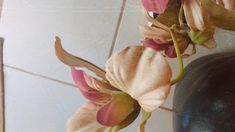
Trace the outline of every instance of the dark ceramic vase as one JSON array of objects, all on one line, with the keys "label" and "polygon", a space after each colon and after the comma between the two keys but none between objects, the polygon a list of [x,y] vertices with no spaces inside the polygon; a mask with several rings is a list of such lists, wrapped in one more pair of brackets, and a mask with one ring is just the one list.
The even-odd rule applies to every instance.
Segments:
[{"label": "dark ceramic vase", "polygon": [[235,132],[235,53],[220,53],[199,58],[186,67],[185,73],[183,79],[177,84],[174,95],[173,116],[174,132]]}]

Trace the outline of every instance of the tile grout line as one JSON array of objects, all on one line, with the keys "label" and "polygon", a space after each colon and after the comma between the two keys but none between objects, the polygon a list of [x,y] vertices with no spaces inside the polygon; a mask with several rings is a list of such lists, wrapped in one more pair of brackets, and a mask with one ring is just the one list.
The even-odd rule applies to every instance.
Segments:
[{"label": "tile grout line", "polygon": [[3,45],[4,39],[0,38],[0,102],[1,100],[0,105],[0,113],[1,111],[0,116],[0,132],[4,132],[5,130],[6,121],[5,112],[5,86],[4,82],[5,78],[4,79],[3,63]]},{"label": "tile grout line", "polygon": [[126,1],[128,0],[123,0],[120,13],[118,19],[115,31],[111,45],[111,46],[108,57],[109,59],[112,54],[116,43],[116,41],[118,34],[121,23],[123,16],[126,4]]},{"label": "tile grout line", "polygon": [[[19,68],[12,66],[4,64],[3,66],[8,68],[16,70],[30,75],[38,77],[49,80],[55,82],[63,84],[69,86],[77,88],[77,86],[73,84],[59,80],[52,78],[47,76],[32,72]],[[166,111],[170,112],[174,111],[170,108],[164,107],[165,106],[161,106],[158,108]]]},{"label": "tile grout line", "polygon": [[52,78],[47,76],[36,73],[29,71],[23,69],[8,65],[4,64],[4,68],[5,67],[19,71],[29,74],[33,76],[39,77],[45,79],[59,83],[70,86],[74,87],[78,87],[76,85],[66,82]]}]

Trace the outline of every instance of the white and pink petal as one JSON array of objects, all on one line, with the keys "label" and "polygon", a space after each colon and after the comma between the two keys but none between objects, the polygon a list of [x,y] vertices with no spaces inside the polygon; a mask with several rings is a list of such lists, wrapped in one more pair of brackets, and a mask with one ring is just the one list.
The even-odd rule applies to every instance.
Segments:
[{"label": "white and pink petal", "polygon": [[163,12],[167,9],[168,5],[168,0],[141,0],[142,2],[142,4],[146,10],[151,11],[155,13],[160,14],[165,13]]},{"label": "white and pink petal", "polygon": [[151,112],[163,104],[169,94],[170,88],[170,81],[172,74],[170,67],[165,58],[158,52],[153,49],[140,46],[132,46],[125,49],[115,54],[107,61],[106,66],[106,77],[111,84],[117,88],[129,94],[132,98],[136,99],[143,109],[147,112]]},{"label": "white and pink petal", "polygon": [[102,93],[94,88],[95,87],[90,87],[88,84],[90,83],[86,81],[89,79],[85,79],[89,77],[88,76],[84,71],[75,69],[76,68],[71,68],[72,76],[74,81],[78,87],[83,96],[92,102],[100,104],[98,103],[101,103],[106,102],[110,100],[111,96],[107,94],[103,93]]},{"label": "white and pink petal", "polygon": [[124,93],[119,93],[121,94],[117,94],[112,97],[111,101],[99,109],[97,113],[97,121],[104,126],[110,127],[113,126],[118,125],[124,121],[132,112],[134,112],[136,107],[135,107],[137,102],[128,95]]},{"label": "white and pink petal", "polygon": [[98,110],[99,110],[101,106],[97,105],[93,103],[87,103],[79,108],[77,112],[71,117],[69,119],[67,123],[67,132],[116,132],[118,129],[118,127],[105,127],[99,124],[96,119],[96,114]]}]

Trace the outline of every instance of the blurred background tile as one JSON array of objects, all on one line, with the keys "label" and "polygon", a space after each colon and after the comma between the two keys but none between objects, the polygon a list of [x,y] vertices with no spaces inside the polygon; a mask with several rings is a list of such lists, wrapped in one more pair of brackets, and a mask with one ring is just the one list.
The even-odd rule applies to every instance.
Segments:
[{"label": "blurred background tile", "polygon": [[9,68],[5,68],[5,111],[6,123],[5,121],[6,128],[6,132],[66,132],[66,122],[69,117],[74,114],[80,105],[84,104],[85,100],[81,96],[79,92],[76,88],[68,86],[55,82],[45,79],[26,74],[22,72]]},{"label": "blurred background tile", "polygon": [[[139,25],[146,25],[142,12],[142,7],[140,1],[126,0],[121,1],[111,0],[90,1],[84,0],[40,0],[6,0],[4,3],[0,28],[0,36],[5,38],[4,49],[5,77],[6,84],[5,88],[6,118],[6,132],[64,132],[66,128],[65,123],[68,117],[74,114],[77,108],[86,101],[75,88],[72,81],[69,68],[60,62],[56,57],[54,51],[54,46],[55,36],[61,37],[64,48],[73,54],[85,58],[103,68],[112,46],[114,46],[114,52],[121,50],[127,46],[140,44],[143,37],[139,30]],[[198,57],[208,54],[230,50],[235,50],[235,41],[234,32],[217,29],[215,36],[217,44],[217,49],[209,50],[199,46],[198,53],[184,60],[185,66]],[[173,132],[172,123],[172,113],[163,109],[157,109],[154,113],[147,125],[146,132]],[[132,125],[121,131],[126,132],[136,131],[141,118],[138,118]],[[173,86],[169,97],[163,107],[172,108],[174,88]],[[168,59],[173,71],[174,77],[178,71],[177,61],[174,59]],[[120,27],[118,30],[119,16],[124,2],[126,2],[122,18],[120,22]],[[117,37],[115,38],[116,30],[117,28]],[[111,43],[115,40],[114,45]]]},{"label": "blurred background tile", "polygon": [[34,0],[8,0],[4,2],[2,18],[0,26],[0,36],[5,38],[4,56],[5,64],[8,65],[23,69],[53,78],[71,83],[69,68],[57,60],[54,51],[54,46],[55,36],[61,37],[64,48],[73,54],[85,58],[101,67],[104,67],[104,63],[108,56],[120,11],[121,9],[122,1],[110,0],[89,1],[85,0],[40,0],[42,1]]},{"label": "blurred background tile", "polygon": [[134,45],[140,45],[141,41],[142,39],[143,41],[143,37],[139,30],[139,26],[142,26],[146,24],[146,23],[143,16],[143,9],[140,0],[136,1],[131,0],[127,0],[123,15],[122,21],[118,32],[117,38],[114,49],[114,52],[117,51],[121,50],[127,46]]},{"label": "blurred background tile", "polygon": [[0,0],[0,19],[1,21],[1,16],[2,8],[3,0]]}]

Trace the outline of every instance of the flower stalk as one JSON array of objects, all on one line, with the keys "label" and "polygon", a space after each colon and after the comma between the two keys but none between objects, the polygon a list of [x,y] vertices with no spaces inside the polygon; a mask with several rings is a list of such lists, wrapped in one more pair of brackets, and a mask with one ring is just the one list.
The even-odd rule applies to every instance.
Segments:
[{"label": "flower stalk", "polygon": [[173,85],[179,81],[183,76],[184,71],[183,66],[184,68],[182,58],[180,51],[179,46],[177,41],[173,30],[171,29],[170,28],[170,33],[172,37],[173,43],[176,51],[178,63],[178,74],[175,79],[174,78],[171,82],[171,85]]}]

